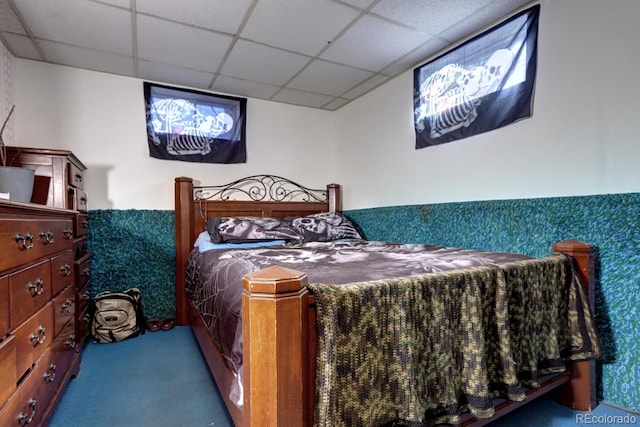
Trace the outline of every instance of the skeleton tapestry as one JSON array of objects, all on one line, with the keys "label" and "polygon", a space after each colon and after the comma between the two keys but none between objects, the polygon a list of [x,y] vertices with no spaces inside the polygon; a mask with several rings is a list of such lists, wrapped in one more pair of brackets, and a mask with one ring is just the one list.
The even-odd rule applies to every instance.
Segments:
[{"label": "skeleton tapestry", "polygon": [[148,144],[151,157],[170,160],[211,163],[246,163],[246,99],[212,94],[190,90],[167,87],[144,82],[144,90]]},{"label": "skeleton tapestry", "polygon": [[512,17],[495,27],[479,35],[428,63],[414,69],[414,121],[417,149],[453,141],[493,130],[531,116],[537,60],[537,36],[540,5],[536,5]]}]

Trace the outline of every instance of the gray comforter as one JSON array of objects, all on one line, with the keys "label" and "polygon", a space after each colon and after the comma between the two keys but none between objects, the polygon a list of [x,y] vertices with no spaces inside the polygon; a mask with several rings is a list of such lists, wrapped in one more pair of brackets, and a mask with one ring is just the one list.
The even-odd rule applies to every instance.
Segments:
[{"label": "gray comforter", "polygon": [[196,249],[190,254],[187,272],[186,288],[188,297],[193,300],[232,370],[236,373],[242,365],[241,340],[241,310],[242,276],[275,264],[307,273],[309,283],[342,284],[462,269],[475,266],[522,260],[530,257],[518,254],[460,249],[418,244],[405,244],[352,240],[354,241],[315,242],[292,246],[274,246],[256,249],[214,250],[201,253]]}]

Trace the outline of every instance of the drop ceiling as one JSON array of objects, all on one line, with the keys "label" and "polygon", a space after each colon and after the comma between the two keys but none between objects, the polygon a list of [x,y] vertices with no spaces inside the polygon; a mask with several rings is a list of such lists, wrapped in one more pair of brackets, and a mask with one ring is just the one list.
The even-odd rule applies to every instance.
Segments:
[{"label": "drop ceiling", "polygon": [[329,110],[335,110],[438,53],[522,9],[531,0],[16,0],[0,0],[0,39],[15,57],[132,77],[167,84]]}]

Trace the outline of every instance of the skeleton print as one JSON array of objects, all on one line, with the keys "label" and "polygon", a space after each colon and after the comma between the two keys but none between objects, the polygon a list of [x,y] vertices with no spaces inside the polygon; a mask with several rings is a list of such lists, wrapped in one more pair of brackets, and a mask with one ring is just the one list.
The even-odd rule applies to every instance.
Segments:
[{"label": "skeleton print", "polygon": [[303,237],[303,242],[318,241],[329,241],[348,238],[353,239],[360,239],[361,237],[352,224],[346,217],[336,213],[320,213],[302,217],[297,217],[288,219],[292,226],[300,232]]},{"label": "skeleton print", "polygon": [[458,64],[449,64],[434,73],[424,81],[420,88],[420,104],[415,113],[415,127],[418,132],[423,132],[428,121],[430,128],[430,138],[437,138],[447,133],[463,127],[467,127],[474,122],[478,115],[477,108],[481,103],[484,96],[497,90],[511,65],[513,58],[511,51],[506,49],[499,49],[492,54],[483,65],[473,67],[468,69]]},{"label": "skeleton print", "polygon": [[[157,114],[152,122],[154,134],[164,134],[171,135],[167,142],[166,151],[172,155],[180,155],[199,154],[204,156],[212,151],[212,146],[218,137],[230,131],[234,125],[234,119],[224,111],[217,111],[208,107],[206,113],[200,110],[197,105],[185,100],[175,99],[161,99],[153,103],[153,108]],[[153,138],[153,142],[158,146],[161,142],[161,138]]]}]

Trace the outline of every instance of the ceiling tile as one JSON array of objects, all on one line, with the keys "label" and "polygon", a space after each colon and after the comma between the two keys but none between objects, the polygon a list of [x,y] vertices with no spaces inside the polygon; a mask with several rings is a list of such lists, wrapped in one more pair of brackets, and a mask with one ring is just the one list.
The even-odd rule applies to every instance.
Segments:
[{"label": "ceiling tile", "polygon": [[288,84],[286,87],[324,94],[336,96],[340,95],[373,75],[371,72],[360,70],[321,60],[315,60]]},{"label": "ceiling tile", "polygon": [[8,0],[0,0],[0,27],[2,30],[2,32],[9,32],[13,33],[26,35],[27,34],[25,30],[15,14],[9,5]]},{"label": "ceiling tile", "polygon": [[99,0],[103,3],[111,4],[112,5],[131,10],[131,0]]},{"label": "ceiling tile", "polygon": [[526,0],[494,0],[490,8],[486,7],[479,10],[469,19],[461,20],[445,30],[439,35],[444,39],[448,40],[456,44],[477,34],[499,23],[510,15],[524,5],[530,2]]},{"label": "ceiling tile", "polygon": [[68,66],[124,75],[131,75],[133,72],[133,61],[131,57],[116,55],[78,47],[70,46],[64,44],[46,41],[40,41],[39,43],[46,56],[48,61],[59,64]]},{"label": "ceiling tile", "polygon": [[35,37],[42,39],[124,55],[132,55],[131,13],[126,10],[94,2],[83,0],[65,0],[47,1],[13,0]]},{"label": "ceiling tile", "polygon": [[326,110],[334,111],[350,102],[350,100],[342,98],[337,98],[332,101],[324,105],[323,104],[323,108],[328,109]]},{"label": "ceiling tile", "polygon": [[289,80],[304,66],[308,63],[310,59],[304,56],[239,39],[224,65],[221,74],[263,83],[273,84],[279,86],[284,84]]},{"label": "ceiling tile", "polygon": [[249,81],[225,76],[218,76],[215,80],[212,89],[216,91],[248,97],[263,99],[270,99],[280,88],[277,86]]},{"label": "ceiling tile", "polygon": [[211,29],[231,34],[236,34],[248,8],[251,4],[252,0],[189,0],[189,7],[185,7],[184,1],[166,0],[136,0],[136,11],[149,14],[166,19],[200,27]]},{"label": "ceiling tile", "polygon": [[313,56],[317,55],[348,24],[360,13],[356,9],[328,0],[301,1],[297,0],[260,0],[250,16],[242,33],[243,38],[259,41],[266,44]]},{"label": "ceiling tile", "polygon": [[376,87],[389,80],[389,77],[381,75],[376,75],[368,80],[357,86],[351,90],[343,94],[342,97],[352,100],[357,98],[368,92]]},{"label": "ceiling tile", "polygon": [[179,85],[202,89],[207,89],[213,79],[214,74],[206,72],[188,69],[171,65],[154,63],[148,61],[138,60],[138,76],[143,79],[159,82],[169,82],[168,85]]},{"label": "ceiling tile", "polygon": [[282,102],[316,108],[319,108],[333,100],[333,97],[294,90],[295,89],[283,89],[271,99],[271,100]]},{"label": "ceiling tile", "polygon": [[427,36],[423,33],[408,29],[375,16],[364,16],[341,37],[337,40],[322,54],[321,58],[369,70],[376,71],[380,70],[420,45],[426,40]]},{"label": "ceiling tile", "polygon": [[147,79],[170,85],[175,85],[332,110],[372,90],[390,79],[427,61],[530,4],[528,0],[182,0],[0,0],[0,39],[14,56]]},{"label": "ceiling tile", "polygon": [[2,36],[7,43],[8,47],[11,52],[19,52],[21,58],[33,59],[38,60],[43,60],[43,59],[30,38],[28,36],[12,34],[13,33],[2,33]]},{"label": "ceiling tile", "polygon": [[337,0],[343,3],[345,3],[356,7],[361,9],[365,9],[371,5],[371,4],[376,2],[378,0]]},{"label": "ceiling tile", "polygon": [[441,0],[426,0],[418,2],[414,0],[382,0],[371,9],[372,12],[401,23],[413,28],[433,35],[437,34],[446,29],[458,21],[490,3],[493,0],[448,0],[445,2]]},{"label": "ceiling tile", "polygon": [[396,75],[400,73],[413,68],[418,65],[422,64],[432,57],[446,48],[450,43],[440,38],[433,38],[401,58],[389,66],[385,68],[382,72],[389,75]]},{"label": "ceiling tile", "polygon": [[203,71],[215,71],[232,41],[233,37],[163,20],[143,15],[138,15],[137,20],[138,38],[138,54],[140,59],[171,65],[177,65]]}]

